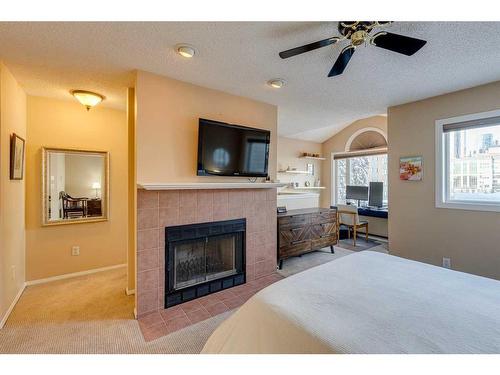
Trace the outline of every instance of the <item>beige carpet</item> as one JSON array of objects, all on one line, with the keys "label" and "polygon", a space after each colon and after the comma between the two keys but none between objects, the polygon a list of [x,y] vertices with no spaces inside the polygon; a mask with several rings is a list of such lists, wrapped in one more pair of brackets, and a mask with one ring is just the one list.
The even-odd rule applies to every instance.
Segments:
[{"label": "beige carpet", "polygon": [[0,331],[0,353],[199,353],[208,338],[218,325],[233,312],[227,312],[148,343],[144,341],[137,322],[133,317],[133,308],[134,296],[126,296],[124,290],[126,283],[126,268],[119,269],[30,287],[26,289],[6,324]]},{"label": "beige carpet", "polygon": [[[145,342],[139,328],[138,322],[133,318],[134,296],[126,296],[124,290],[126,283],[126,268],[118,269],[45,284],[27,287],[4,327],[0,332],[0,353],[169,353],[182,354],[199,353],[210,335],[233,311],[230,311],[185,328],[153,341]],[[327,249],[285,261],[281,275],[287,276],[352,253],[352,251],[337,247],[334,255]],[[379,249],[373,248],[369,249],[386,252],[382,245]]]},{"label": "beige carpet", "polygon": [[[354,253],[351,239],[350,241],[345,240],[341,240],[338,245],[334,247],[336,253],[332,254],[329,248],[325,248],[317,251],[302,255],[301,257],[295,257],[284,260],[282,269],[277,271],[280,275],[287,277],[296,273],[301,272],[315,266],[332,261],[341,257]],[[368,242],[363,240],[357,242],[356,251],[360,251],[367,250],[388,253],[387,244],[370,240]]]}]

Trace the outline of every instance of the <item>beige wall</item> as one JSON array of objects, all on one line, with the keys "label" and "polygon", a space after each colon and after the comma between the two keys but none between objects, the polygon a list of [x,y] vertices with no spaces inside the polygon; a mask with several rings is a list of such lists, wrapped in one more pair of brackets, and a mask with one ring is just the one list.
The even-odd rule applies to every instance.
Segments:
[{"label": "beige wall", "polygon": [[199,117],[252,127],[271,130],[271,143],[269,161],[269,175],[274,179],[276,174],[277,132],[277,107],[272,105],[198,86],[145,72],[139,71],[137,75],[136,86],[137,121],[136,132],[137,156],[137,182],[142,183],[151,183],[199,181],[209,182],[222,181],[236,181],[235,177],[196,177],[198,124]]},{"label": "beige wall", "polygon": [[[127,256],[128,199],[127,182],[128,175],[127,134],[127,120],[125,112],[98,106],[87,112],[84,107],[75,101],[66,101],[28,96],[28,143],[26,159],[26,280],[32,280],[125,263]],[[47,227],[41,227],[41,150],[42,146],[79,149],[101,150],[110,152],[110,220],[105,222],[63,225]],[[80,245],[80,256],[71,256],[71,246]]]},{"label": "beige wall", "polygon": [[0,323],[4,318],[7,311],[13,302],[16,296],[23,287],[25,280],[25,180],[10,180],[10,137],[13,132],[26,140],[26,95],[13,76],[4,65],[0,62]]},{"label": "beige wall", "polygon": [[314,176],[297,174],[283,173],[279,173],[277,178],[282,182],[288,183],[293,181],[298,182],[300,186],[304,186],[305,181],[309,181],[313,187],[315,180],[322,180],[321,176],[322,170],[322,161],[316,160],[298,158],[303,152],[316,153],[321,155],[322,151],[322,147],[321,143],[305,141],[282,137],[278,137],[277,162],[277,170],[286,170],[287,167],[294,168],[298,170],[307,170],[307,163],[312,163],[314,167]]},{"label": "beige wall", "polygon": [[346,144],[350,137],[358,130],[371,127],[380,129],[387,135],[387,116],[373,116],[367,118],[361,119],[354,122],[332,137],[323,143],[322,148],[322,152],[326,159],[323,163],[322,178],[327,189],[323,193],[321,203],[322,207],[329,207],[332,202],[331,198],[332,190],[332,165],[331,154],[345,151]]},{"label": "beige wall", "polygon": [[[389,200],[390,204],[389,231],[390,250],[392,254],[437,265],[442,265],[442,257],[450,257],[453,269],[490,277],[500,279],[500,214],[496,212],[484,212],[435,208],[435,120],[500,108],[500,81],[490,84],[448,94],[416,102],[389,108],[388,113],[389,159]],[[424,177],[422,182],[399,181],[399,157],[409,155],[422,155],[424,162]]]}]

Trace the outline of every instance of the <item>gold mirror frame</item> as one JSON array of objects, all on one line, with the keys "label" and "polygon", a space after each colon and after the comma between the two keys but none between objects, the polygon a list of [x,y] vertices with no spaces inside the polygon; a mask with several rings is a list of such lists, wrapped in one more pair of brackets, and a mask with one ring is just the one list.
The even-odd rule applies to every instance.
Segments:
[{"label": "gold mirror frame", "polygon": [[[103,151],[76,149],[57,148],[49,147],[42,147],[42,226],[65,225],[69,224],[88,223],[101,222],[109,220],[109,152]],[[84,218],[62,219],[50,221],[48,219],[48,194],[47,189],[48,153],[51,152],[58,152],[104,156],[105,175],[104,177],[105,185],[101,192],[101,200],[105,200],[102,206],[102,216],[91,218]]]}]

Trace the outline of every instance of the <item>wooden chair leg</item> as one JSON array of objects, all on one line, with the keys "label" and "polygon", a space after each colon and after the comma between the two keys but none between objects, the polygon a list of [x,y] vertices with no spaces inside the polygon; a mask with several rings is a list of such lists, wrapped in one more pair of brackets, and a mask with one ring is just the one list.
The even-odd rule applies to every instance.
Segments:
[{"label": "wooden chair leg", "polygon": [[349,227],[347,227],[348,231],[348,239],[350,239],[351,228]]},{"label": "wooden chair leg", "polygon": [[357,233],[356,226],[354,226],[353,229],[353,242],[355,248],[356,245],[356,239]]},{"label": "wooden chair leg", "polygon": [[368,222],[366,225],[366,235],[365,238],[366,236],[366,241],[368,241]]}]

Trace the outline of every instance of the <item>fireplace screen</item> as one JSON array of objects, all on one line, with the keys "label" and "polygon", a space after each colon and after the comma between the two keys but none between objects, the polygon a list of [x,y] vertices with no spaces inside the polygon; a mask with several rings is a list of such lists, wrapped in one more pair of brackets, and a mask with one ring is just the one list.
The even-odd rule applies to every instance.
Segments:
[{"label": "fireplace screen", "polygon": [[165,307],[167,308],[202,296],[245,283],[245,242],[246,220],[242,219],[168,227],[165,228],[165,257],[166,261],[165,284]]},{"label": "fireplace screen", "polygon": [[174,246],[174,289],[178,289],[201,283],[223,277],[236,274],[235,261],[235,255],[237,235],[233,234],[219,236],[207,237],[201,240],[195,240],[180,244]]}]

